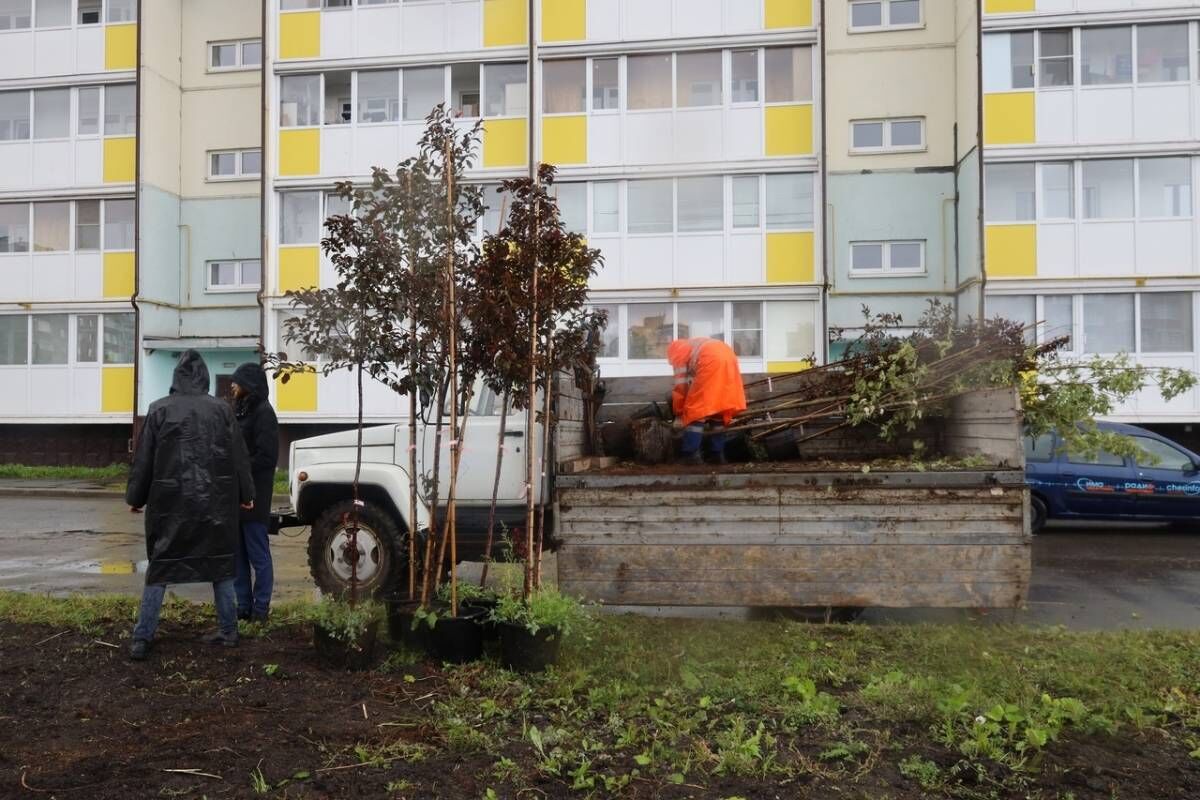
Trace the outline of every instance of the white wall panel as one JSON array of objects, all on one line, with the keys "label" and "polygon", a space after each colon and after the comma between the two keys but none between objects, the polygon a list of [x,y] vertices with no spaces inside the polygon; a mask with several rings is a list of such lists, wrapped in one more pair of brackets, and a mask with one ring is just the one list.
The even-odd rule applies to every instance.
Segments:
[{"label": "white wall panel", "polygon": [[1038,144],[1069,144],[1075,141],[1074,119],[1075,113],[1075,93],[1071,91],[1040,91],[1036,93],[1036,134]]},{"label": "white wall panel", "polygon": [[[1193,389],[1183,393],[1169,402],[1163,399],[1157,385],[1152,383],[1135,396],[1134,403],[1137,413],[1195,414],[1198,390]],[[1143,355],[1138,357],[1137,362],[1152,368],[1173,368],[1191,371],[1196,370],[1195,357],[1191,354],[1178,356],[1153,356]]]},{"label": "white wall panel", "polygon": [[70,399],[69,413],[76,414],[95,414],[101,410],[101,369],[97,366],[88,366],[76,365],[71,371],[72,395]]},{"label": "white wall panel", "polygon": [[726,158],[733,160],[742,160],[762,157],[764,152],[763,141],[763,111],[757,107],[733,108],[728,112],[728,137],[726,145]]},{"label": "white wall panel", "polygon": [[73,148],[70,141],[33,142],[33,173],[36,188],[62,187],[71,185],[73,177],[71,157]]},{"label": "white wall panel", "polygon": [[355,19],[357,42],[356,49],[359,57],[374,57],[394,54],[401,39],[401,18],[402,12],[400,6],[361,6],[357,9]]},{"label": "white wall panel", "polygon": [[451,51],[464,51],[477,50],[483,48],[482,29],[482,3],[450,3],[449,47]]},{"label": "white wall panel", "polygon": [[637,236],[628,238],[625,243],[624,286],[631,287],[670,287],[673,281],[673,236]]},{"label": "white wall panel", "polygon": [[763,4],[756,2],[746,2],[746,0],[724,0],[725,28],[727,33],[731,34],[762,30],[763,25],[762,16]]},{"label": "white wall panel", "polygon": [[1066,277],[1073,276],[1077,273],[1075,245],[1076,227],[1074,223],[1058,224],[1042,224],[1037,227],[1037,277]]},{"label": "white wall panel", "polygon": [[101,184],[103,179],[103,147],[100,138],[74,142],[75,154],[74,161],[75,185],[88,186]]},{"label": "white wall panel", "polygon": [[34,36],[32,32],[15,33],[7,32],[0,41],[0,75],[9,78],[19,78],[30,77],[33,73],[35,59]]},{"label": "white wall panel", "polygon": [[[674,37],[695,36],[713,36],[722,34],[722,10],[723,0],[674,0]],[[743,5],[752,5],[750,2]]]},{"label": "white wall panel", "polygon": [[631,113],[626,115],[626,162],[632,164],[655,163],[669,163],[674,160],[673,111],[655,111]]},{"label": "white wall panel", "polygon": [[401,127],[397,124],[363,126],[356,129],[356,138],[353,174],[370,174],[372,167],[379,166],[393,169],[400,161],[400,149]]},{"label": "white wall panel", "polygon": [[32,270],[33,289],[32,298],[36,300],[69,300],[74,289],[73,260],[71,253],[60,253],[46,254],[34,254]]},{"label": "white wall panel", "polygon": [[1195,274],[1197,270],[1193,260],[1193,222],[1189,220],[1163,220],[1138,223],[1137,232],[1137,274]]},{"label": "white wall panel", "polygon": [[348,413],[352,407],[356,410],[356,399],[352,404],[351,397],[351,384],[355,380],[352,373],[340,370],[328,375],[317,375],[317,408],[320,414],[329,414]]},{"label": "white wall panel", "polygon": [[589,41],[603,41],[616,40],[620,38],[620,0],[587,0],[587,35]]},{"label": "white wall panel", "polygon": [[614,289],[623,287],[622,276],[623,252],[621,238],[604,238],[592,236],[588,242],[589,246],[599,249],[603,257],[603,264],[589,283],[590,288],[598,290],[603,289]]},{"label": "white wall panel", "polygon": [[623,0],[621,11],[623,39],[642,39],[669,38],[671,34],[672,10],[672,0]]},{"label": "white wall panel", "polygon": [[353,141],[353,132],[350,125],[344,126],[329,126],[321,129],[321,173],[327,175],[344,176],[354,174],[354,169],[352,149]]},{"label": "white wall panel", "polygon": [[720,109],[703,109],[701,110],[681,110],[677,112],[676,123],[676,139],[674,161],[687,163],[720,161],[724,159],[723,132],[723,122],[724,112]]},{"label": "white wall panel", "polygon": [[35,31],[35,74],[39,76],[69,74],[74,66],[74,35],[72,29],[60,30]]},{"label": "white wall panel", "polygon": [[1075,0],[1037,0],[1036,5],[1036,10],[1043,13],[1060,12],[1070,12],[1075,10],[1074,5]]},{"label": "white wall panel", "polygon": [[8,254],[0,256],[0,301],[27,301],[32,293],[31,280],[31,265],[32,257],[28,254]]},{"label": "white wall panel", "polygon": [[1139,88],[1136,93],[1135,128],[1134,136],[1137,141],[1171,141],[1191,138],[1190,111],[1190,85],[1186,83],[1171,86],[1152,86]]},{"label": "white wall panel", "polygon": [[35,412],[39,415],[65,415],[71,413],[71,381],[70,368],[66,366],[58,367],[39,366],[30,369],[29,374],[31,394],[35,404]]},{"label": "white wall panel", "polygon": [[1081,224],[1079,241],[1080,259],[1080,276],[1130,275],[1134,273],[1134,222],[1103,222]]},{"label": "white wall panel", "polygon": [[675,286],[708,286],[719,285],[724,282],[724,234],[706,235],[688,234],[679,236],[676,243],[675,262]]},{"label": "white wall panel", "polygon": [[0,146],[0,186],[8,190],[29,188],[32,183],[32,145],[27,142],[2,142]]},{"label": "white wall panel", "polygon": [[354,16],[351,9],[343,10],[326,10],[320,14],[321,22],[321,33],[320,48],[321,58],[328,59],[349,58],[354,56]]},{"label": "white wall panel", "polygon": [[617,164],[621,163],[621,117],[615,114],[606,114],[598,115],[590,114],[588,118],[588,165],[599,166]]},{"label": "white wall panel", "polygon": [[78,29],[76,35],[76,71],[80,73],[96,73],[104,71],[104,31],[100,25]]},{"label": "white wall panel", "polygon": [[1132,88],[1089,88],[1079,91],[1078,127],[1080,143],[1128,142],[1133,136]]},{"label": "white wall panel", "polygon": [[419,144],[424,132],[424,124],[419,122],[413,122],[411,123],[402,123],[401,128],[401,160],[411,157],[417,156],[419,151]]},{"label": "white wall panel", "polygon": [[734,234],[728,238],[728,254],[726,260],[726,269],[725,282],[734,285],[761,284],[765,279],[763,260],[763,241],[762,234],[756,232],[748,234]]},{"label": "white wall panel", "polygon": [[102,257],[101,253],[77,253],[75,257],[74,282],[75,299],[95,299],[102,296],[103,276]]},{"label": "white wall panel", "polygon": [[319,272],[318,279],[320,288],[328,288],[336,286],[338,282],[338,276],[334,266],[328,256],[322,251],[319,257]]},{"label": "white wall panel", "polygon": [[28,415],[29,372],[26,367],[0,367],[0,382],[3,382],[4,391],[0,392],[0,415],[10,416],[19,415]]},{"label": "white wall panel", "polygon": [[411,53],[442,52],[446,50],[446,7],[439,4],[401,3],[403,16],[401,28],[404,52]]}]

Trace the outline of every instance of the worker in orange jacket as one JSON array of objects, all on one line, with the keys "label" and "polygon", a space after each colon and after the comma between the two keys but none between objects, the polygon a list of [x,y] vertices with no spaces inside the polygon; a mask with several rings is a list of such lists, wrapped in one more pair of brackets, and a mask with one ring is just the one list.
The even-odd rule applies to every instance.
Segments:
[{"label": "worker in orange jacket", "polygon": [[711,423],[710,447],[719,464],[726,463],[724,451],[726,442],[725,429],[735,416],[747,408],[745,393],[737,357],[732,348],[721,340],[703,337],[672,341],[667,348],[667,358],[674,370],[674,386],[672,394],[673,412],[684,427],[681,457],[683,463],[702,464],[701,446],[706,424]]}]

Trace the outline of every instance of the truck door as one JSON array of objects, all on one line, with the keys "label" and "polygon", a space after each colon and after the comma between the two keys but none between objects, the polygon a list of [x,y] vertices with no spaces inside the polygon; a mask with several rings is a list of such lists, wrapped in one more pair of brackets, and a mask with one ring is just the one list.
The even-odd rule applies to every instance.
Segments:
[{"label": "truck door", "polygon": [[1060,477],[1064,484],[1063,492],[1066,509],[1071,514],[1096,518],[1109,517],[1132,516],[1135,512],[1133,499],[1136,495],[1128,490],[1135,484],[1135,476],[1131,461],[1122,457],[1102,451],[1093,457],[1069,453],[1062,454],[1060,462]]},{"label": "truck door", "polygon": [[1134,440],[1145,453],[1135,457],[1136,476],[1138,484],[1148,487],[1147,492],[1138,494],[1136,500],[1136,513],[1140,516],[1160,518],[1200,517],[1200,478],[1191,454],[1165,441],[1145,436],[1133,436]]}]

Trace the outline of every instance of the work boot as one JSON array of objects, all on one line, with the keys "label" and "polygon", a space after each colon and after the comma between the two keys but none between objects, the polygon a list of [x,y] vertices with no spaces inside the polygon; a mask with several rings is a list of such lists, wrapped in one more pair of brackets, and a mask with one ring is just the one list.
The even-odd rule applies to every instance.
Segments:
[{"label": "work boot", "polygon": [[677,462],[682,465],[703,465],[704,461],[700,450],[686,452],[681,454]]},{"label": "work boot", "polygon": [[143,639],[134,639],[130,646],[128,653],[130,660],[137,661],[145,661],[151,648],[151,643]]},{"label": "work boot", "polygon": [[251,623],[266,624],[269,619],[269,611],[256,611],[250,614],[248,618]]},{"label": "work boot", "polygon": [[220,631],[215,631],[201,637],[202,643],[209,645],[217,645],[227,647],[238,647],[238,635],[236,632],[228,634]]}]

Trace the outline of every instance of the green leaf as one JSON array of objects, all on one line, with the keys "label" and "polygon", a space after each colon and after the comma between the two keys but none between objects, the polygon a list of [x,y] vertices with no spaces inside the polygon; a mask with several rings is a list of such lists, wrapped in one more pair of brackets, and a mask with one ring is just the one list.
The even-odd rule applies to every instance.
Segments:
[{"label": "green leaf", "polygon": [[645,753],[641,753],[634,757],[635,762],[640,766],[649,766],[652,762],[651,756]]},{"label": "green leaf", "polygon": [[669,775],[668,780],[673,784],[678,785],[682,785],[685,780],[685,776],[681,773],[677,772]]}]

